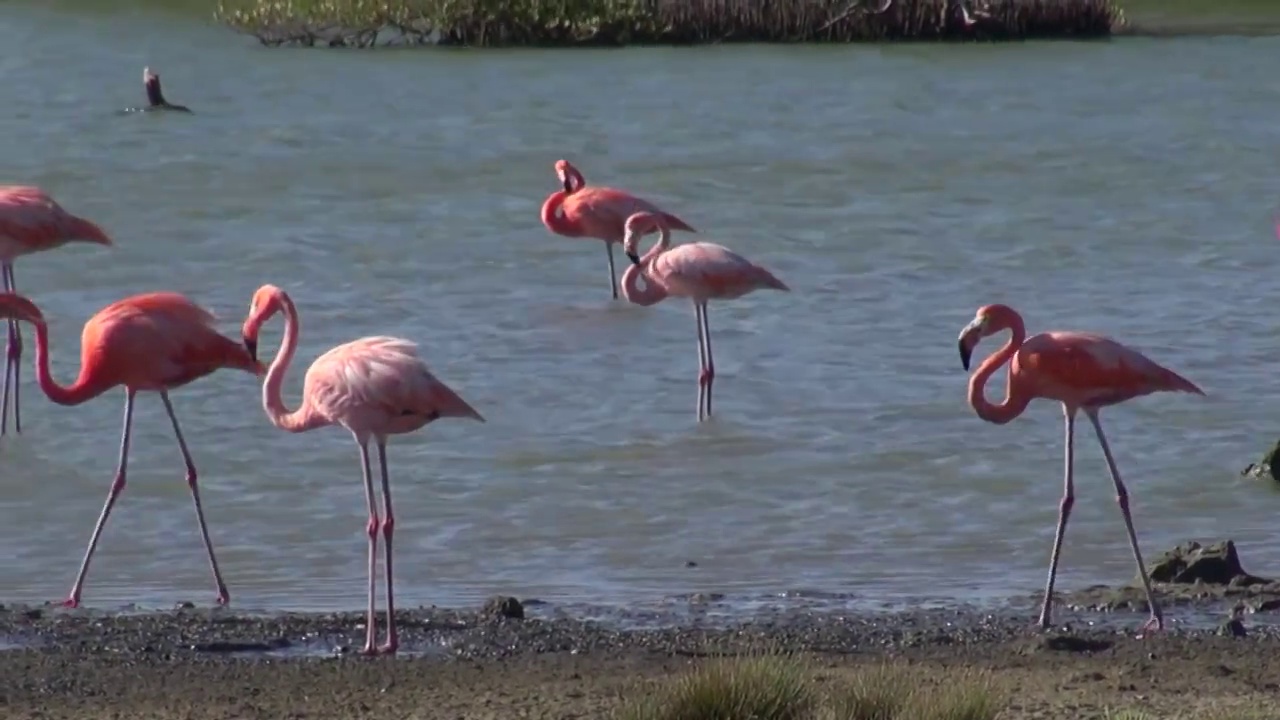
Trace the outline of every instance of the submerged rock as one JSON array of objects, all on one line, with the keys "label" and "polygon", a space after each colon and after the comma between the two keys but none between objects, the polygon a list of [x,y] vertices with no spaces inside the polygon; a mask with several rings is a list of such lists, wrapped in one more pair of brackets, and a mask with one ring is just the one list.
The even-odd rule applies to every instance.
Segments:
[{"label": "submerged rock", "polygon": [[1241,471],[1241,475],[1246,477],[1274,482],[1280,482],[1280,477],[1277,476],[1277,470],[1275,460],[1277,453],[1280,453],[1280,440],[1256,463],[1252,463]]}]

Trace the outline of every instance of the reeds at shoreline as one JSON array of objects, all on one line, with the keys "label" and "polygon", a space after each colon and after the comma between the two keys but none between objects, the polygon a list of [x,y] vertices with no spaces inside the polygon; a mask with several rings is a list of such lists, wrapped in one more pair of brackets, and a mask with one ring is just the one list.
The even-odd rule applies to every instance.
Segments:
[{"label": "reeds at shoreline", "polygon": [[219,0],[215,18],[269,46],[373,47],[384,45],[438,45],[488,47],[545,47],[707,44],[733,42],[786,43],[837,43],[903,40],[1007,40],[1106,37],[1124,27],[1123,12],[1110,0],[780,0]]}]

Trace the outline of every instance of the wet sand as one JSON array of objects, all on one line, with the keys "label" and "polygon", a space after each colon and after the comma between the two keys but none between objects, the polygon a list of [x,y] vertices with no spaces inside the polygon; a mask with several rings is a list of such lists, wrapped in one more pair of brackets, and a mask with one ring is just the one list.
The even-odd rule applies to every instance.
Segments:
[{"label": "wet sand", "polygon": [[403,654],[395,658],[362,658],[348,651],[362,634],[360,614],[292,614],[253,617],[222,609],[185,609],[141,615],[15,606],[0,610],[0,637],[22,648],[0,652],[0,704],[5,718],[54,720],[67,718],[304,719],[399,718],[607,718],[625,697],[645,692],[654,682],[712,657],[776,650],[805,653],[823,680],[833,681],[883,661],[909,662],[921,671],[941,677],[962,668],[990,670],[1010,703],[1004,718],[1103,718],[1108,709],[1142,708],[1163,718],[1195,718],[1227,710],[1270,711],[1280,688],[1280,629],[1252,622],[1243,638],[1221,628],[1173,629],[1145,638],[1134,637],[1145,616],[1139,613],[1067,613],[1070,624],[1047,633],[1031,628],[1032,612],[955,610],[878,614],[794,612],[725,627],[697,621],[682,627],[630,631],[568,617],[510,619],[479,612],[421,610],[401,612]]}]

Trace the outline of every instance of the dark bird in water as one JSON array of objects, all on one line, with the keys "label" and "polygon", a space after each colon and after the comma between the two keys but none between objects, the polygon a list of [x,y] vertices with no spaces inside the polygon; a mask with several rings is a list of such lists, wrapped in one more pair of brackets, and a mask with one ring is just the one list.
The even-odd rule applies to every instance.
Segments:
[{"label": "dark bird in water", "polygon": [[144,85],[148,101],[148,106],[143,108],[128,108],[125,112],[138,112],[171,111],[190,113],[192,112],[188,107],[169,103],[164,97],[161,87],[159,74],[152,72],[149,67],[145,67],[143,75]]}]

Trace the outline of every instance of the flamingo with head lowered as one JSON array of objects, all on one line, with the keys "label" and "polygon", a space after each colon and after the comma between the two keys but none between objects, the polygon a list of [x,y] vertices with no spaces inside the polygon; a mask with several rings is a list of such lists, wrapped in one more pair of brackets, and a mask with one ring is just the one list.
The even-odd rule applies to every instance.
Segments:
[{"label": "flamingo with head lowered", "polygon": [[215,331],[213,315],[182,295],[167,291],[130,296],[107,306],[87,321],[81,335],[81,368],[75,381],[69,387],[58,384],[51,376],[47,324],[41,311],[27,298],[11,293],[0,294],[0,316],[30,323],[35,327],[38,384],[49,399],[60,405],[80,405],[119,385],[125,388],[124,418],[118,467],[105,502],[93,530],[71,592],[64,605],[78,607],[89,565],[109,516],[126,483],[135,396],[140,392],[157,392],[164,405],[185,464],[187,483],[192,496],[200,531],[217,589],[217,603],[226,604],[230,598],[214,554],[198,489],[196,468],[169,397],[169,392],[222,369],[233,369],[262,375],[263,369],[242,344]]},{"label": "flamingo with head lowered", "polygon": [[654,204],[621,190],[608,187],[586,185],[584,177],[579,170],[565,159],[555,162],[555,170],[564,188],[549,195],[541,208],[541,221],[551,232],[570,237],[587,237],[604,241],[608,258],[610,285],[613,300],[618,298],[616,271],[612,245],[622,242],[625,232],[625,223],[632,214],[643,211],[656,214],[662,217],[668,228],[692,232],[697,232],[681,219],[663,211]]},{"label": "flamingo with head lowered", "polygon": [[[707,312],[708,301],[712,299],[733,299],[761,289],[770,289],[789,292],[788,286],[763,267],[720,245],[707,242],[694,242],[671,248],[669,230],[662,215],[638,211],[625,222],[624,252],[632,262],[622,277],[623,294],[629,302],[645,306],[657,303],[669,296],[686,297],[693,302],[699,342],[699,370],[698,422],[711,416],[711,391],[715,374]],[[659,240],[642,258],[637,254],[639,237],[655,231],[659,232]],[[645,287],[639,287],[643,278]]]}]

